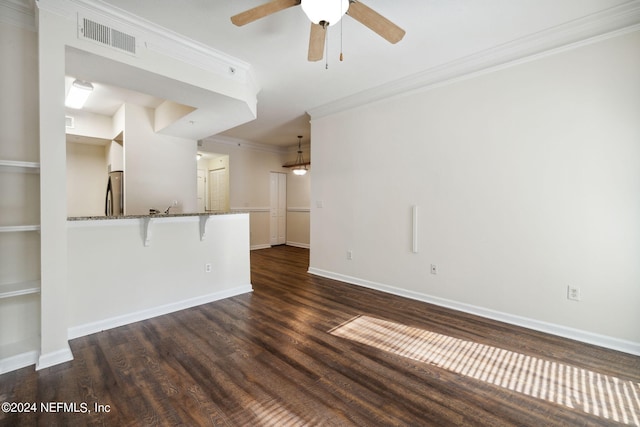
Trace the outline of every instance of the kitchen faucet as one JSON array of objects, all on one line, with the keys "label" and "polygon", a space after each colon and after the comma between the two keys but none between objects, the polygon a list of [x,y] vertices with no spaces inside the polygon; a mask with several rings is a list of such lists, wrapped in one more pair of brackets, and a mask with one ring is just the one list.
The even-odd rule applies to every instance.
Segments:
[{"label": "kitchen faucet", "polygon": [[[177,200],[174,200],[164,212],[164,214],[168,215],[170,212],[171,207],[177,206],[178,204]],[[160,213],[159,211],[156,213]]]}]

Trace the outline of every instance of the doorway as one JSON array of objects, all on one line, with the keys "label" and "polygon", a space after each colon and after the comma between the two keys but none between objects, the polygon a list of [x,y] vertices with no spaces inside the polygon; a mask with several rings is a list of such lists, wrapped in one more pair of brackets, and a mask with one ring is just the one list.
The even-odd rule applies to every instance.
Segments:
[{"label": "doorway", "polygon": [[286,191],[287,183],[286,179],[287,175],[283,173],[271,172],[270,175],[270,245],[277,245],[286,244],[286,204],[287,196]]},{"label": "doorway", "polygon": [[197,208],[199,213],[204,213],[206,208],[206,170],[198,168],[197,171]]},{"label": "doorway", "polygon": [[209,170],[208,184],[209,190],[209,210],[213,212],[223,212],[228,210],[228,189],[227,172],[226,168],[215,169]]},{"label": "doorway", "polygon": [[229,155],[212,153],[199,152],[197,163],[197,200],[199,212],[227,212],[230,210],[229,187]]}]

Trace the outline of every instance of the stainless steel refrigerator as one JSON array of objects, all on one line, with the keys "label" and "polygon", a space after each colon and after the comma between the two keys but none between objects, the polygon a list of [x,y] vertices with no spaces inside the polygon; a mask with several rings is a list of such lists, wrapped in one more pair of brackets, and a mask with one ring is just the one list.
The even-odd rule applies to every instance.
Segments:
[{"label": "stainless steel refrigerator", "polygon": [[105,216],[120,216],[124,215],[124,202],[123,171],[111,171],[109,175],[106,193],[105,204]]}]

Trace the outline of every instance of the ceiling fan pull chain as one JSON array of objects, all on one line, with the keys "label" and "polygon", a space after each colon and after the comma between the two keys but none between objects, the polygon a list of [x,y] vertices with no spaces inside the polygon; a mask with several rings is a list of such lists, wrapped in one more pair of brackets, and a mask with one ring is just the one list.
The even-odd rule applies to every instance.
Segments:
[{"label": "ceiling fan pull chain", "polygon": [[340,50],[339,61],[342,62],[343,60],[343,21],[345,20],[341,20],[340,23]]},{"label": "ceiling fan pull chain", "polygon": [[328,60],[329,54],[328,56],[329,50],[329,44],[328,29],[328,25],[327,25],[324,27],[328,30],[325,31],[325,69],[328,69]]}]

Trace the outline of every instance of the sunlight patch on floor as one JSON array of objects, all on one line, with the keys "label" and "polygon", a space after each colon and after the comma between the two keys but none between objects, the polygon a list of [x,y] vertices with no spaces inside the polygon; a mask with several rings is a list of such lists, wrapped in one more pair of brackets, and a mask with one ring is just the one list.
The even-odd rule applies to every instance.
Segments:
[{"label": "sunlight patch on floor", "polygon": [[285,427],[304,426],[309,425],[308,421],[299,417],[295,414],[279,404],[276,400],[270,402],[262,403],[254,402],[248,405],[248,409],[254,413],[261,426]]},{"label": "sunlight patch on floor", "polygon": [[447,370],[530,396],[562,405],[621,423],[640,426],[640,384],[577,367],[460,339],[397,323],[366,316],[358,316],[328,332],[333,335],[355,341],[414,360],[432,364]]}]

